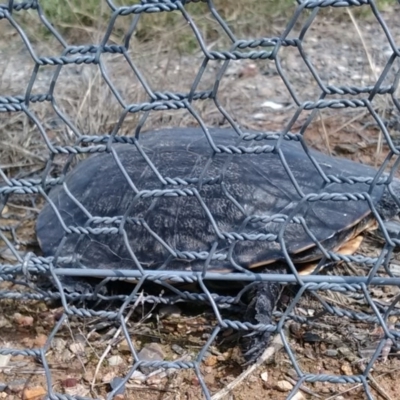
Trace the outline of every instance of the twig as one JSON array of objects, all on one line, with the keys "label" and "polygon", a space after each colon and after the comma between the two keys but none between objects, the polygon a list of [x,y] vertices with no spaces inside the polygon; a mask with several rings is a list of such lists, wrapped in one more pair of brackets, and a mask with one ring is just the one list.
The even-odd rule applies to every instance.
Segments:
[{"label": "twig", "polygon": [[[308,394],[311,395],[316,398],[322,398],[322,397],[306,387],[302,385],[299,388],[299,389]],[[291,383],[295,386],[297,383],[297,381],[289,376],[287,374],[286,376],[286,380]]]},{"label": "twig", "polygon": [[340,396],[344,394],[354,390],[362,386],[362,383],[358,384],[357,384],[346,390],[335,394],[334,395],[327,398],[324,400],[334,400],[335,398]]},{"label": "twig", "polygon": [[[115,333],[112,339],[111,338],[107,347],[101,356],[97,365],[95,371],[93,379],[91,383],[91,390],[93,391],[94,389],[96,378],[99,371],[101,365],[107,355],[110,351],[112,347],[112,345],[121,332],[122,328],[121,326],[120,326]],[[125,318],[125,323],[129,319],[139,303],[143,300],[144,297],[142,292],[141,292],[130,310]]]},{"label": "twig", "polygon": [[271,345],[267,348],[259,359],[247,369],[240,374],[237,378],[230,383],[223,389],[212,396],[210,400],[219,400],[228,394],[245,379],[267,360],[270,358],[283,347],[283,343],[282,343],[280,335],[276,335],[273,339]]},{"label": "twig", "polygon": [[124,386],[128,389],[133,389],[147,391],[151,390],[156,391],[162,393],[176,393],[176,391],[172,389],[162,388],[155,387],[149,386],[143,386],[135,384],[127,384]]},{"label": "twig", "polygon": [[[362,33],[357,23],[351,10],[350,9],[346,9],[347,12],[351,20],[360,39],[366,55],[371,71],[372,74],[376,82],[378,79],[378,75],[376,66],[369,52],[365,41]],[[383,140],[381,131],[379,131],[377,148],[376,150],[376,154],[375,167],[377,167],[378,157],[380,154],[382,150],[382,140]]]},{"label": "twig", "polygon": [[378,383],[373,377],[371,373],[370,373],[368,377],[368,378],[370,382],[370,386],[374,388],[379,394],[383,399],[388,400],[393,400]]}]

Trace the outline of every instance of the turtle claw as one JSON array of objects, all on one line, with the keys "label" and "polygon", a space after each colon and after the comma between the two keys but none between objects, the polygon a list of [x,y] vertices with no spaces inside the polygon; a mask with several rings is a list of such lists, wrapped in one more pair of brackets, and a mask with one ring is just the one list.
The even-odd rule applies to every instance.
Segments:
[{"label": "turtle claw", "polygon": [[271,338],[271,334],[269,333],[265,337],[261,338],[257,338],[257,341],[254,341],[254,345],[251,349],[244,353],[243,354],[245,361],[241,366],[246,367],[253,364],[260,358],[264,351],[267,347],[269,343]]},{"label": "turtle claw", "polygon": [[[263,282],[252,287],[249,294],[251,299],[248,305],[245,315],[245,320],[253,324],[272,324],[272,315],[279,297],[281,290],[281,284],[274,282]],[[266,331],[254,331],[241,336],[241,340],[242,352],[245,359],[245,365],[255,362],[263,353],[270,341],[272,332]]]}]

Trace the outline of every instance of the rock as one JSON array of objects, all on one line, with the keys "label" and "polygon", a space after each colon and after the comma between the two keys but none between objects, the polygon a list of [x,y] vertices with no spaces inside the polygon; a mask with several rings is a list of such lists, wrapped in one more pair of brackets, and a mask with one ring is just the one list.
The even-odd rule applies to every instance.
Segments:
[{"label": "rock", "polygon": [[215,384],[215,374],[207,374],[205,375],[204,376],[204,380],[207,386],[207,387],[212,386],[216,385]]},{"label": "rock", "polygon": [[123,363],[123,358],[118,355],[114,355],[116,356],[111,356],[108,360],[109,365],[112,366],[117,366]]},{"label": "rock", "polygon": [[305,398],[303,394],[301,393],[303,392],[298,391],[292,398],[292,400],[305,400]]},{"label": "rock", "polygon": [[76,355],[77,354],[84,354],[85,352],[85,345],[84,347],[83,343],[75,342],[70,345],[69,348],[72,353]]},{"label": "rock", "polygon": [[65,349],[60,355],[60,357],[61,361],[66,362],[70,361],[73,357],[74,357],[72,352],[71,352],[67,349]]},{"label": "rock", "polygon": [[80,334],[76,334],[74,337],[75,342],[84,344],[86,343],[86,339],[84,335]]},{"label": "rock", "polygon": [[140,382],[138,383],[143,382],[147,379],[146,375],[141,372],[138,370],[135,370],[129,380],[131,381]]},{"label": "rock", "polygon": [[211,367],[216,365],[218,361],[216,356],[212,355],[210,355],[204,359],[204,364]]},{"label": "rock", "polygon": [[91,383],[93,381],[94,375],[92,371],[87,370],[83,375],[83,379],[87,382]]},{"label": "rock", "polygon": [[345,375],[349,376],[353,375],[353,372],[351,366],[348,364],[343,364],[340,369],[341,369],[341,370]]},{"label": "rock", "polygon": [[282,392],[287,392],[293,389],[293,385],[289,382],[284,380],[280,380],[282,381],[278,381],[276,385],[275,384],[276,389]]},{"label": "rock", "polygon": [[110,383],[115,377],[115,373],[116,372],[113,371],[109,372],[104,375],[103,375],[101,379],[103,383],[107,383],[110,384]]},{"label": "rock", "polygon": [[8,328],[12,326],[12,325],[5,317],[1,316],[0,317],[0,328]]},{"label": "rock", "polygon": [[25,387],[28,382],[27,380],[16,380],[9,383],[8,382],[7,389],[8,391],[14,393],[18,393],[23,391]]},{"label": "rock", "polygon": [[165,372],[163,373],[151,376],[147,379],[146,380],[146,385],[151,386],[157,386],[161,384],[163,377],[164,379],[166,375]]},{"label": "rock", "polygon": [[58,353],[60,353],[65,349],[66,345],[66,341],[60,338],[55,338],[52,340],[51,347]]},{"label": "rock", "polygon": [[75,378],[68,378],[62,381],[63,388],[71,388],[77,386],[78,382],[79,381]]},{"label": "rock", "polygon": [[25,400],[40,400],[47,394],[47,390],[42,387],[38,386],[39,387],[28,388],[24,389],[22,397]]},{"label": "rock", "polygon": [[66,394],[70,396],[77,397],[84,397],[89,393],[89,389],[83,385],[81,384],[80,384],[75,385],[77,386],[64,388]]},{"label": "rock", "polygon": [[185,350],[180,346],[176,344],[173,344],[171,347],[171,348],[175,353],[179,355],[183,355],[185,352]]},{"label": "rock", "polygon": [[[139,360],[144,361],[163,361],[165,356],[164,355],[163,351],[160,345],[156,343],[149,343],[151,344],[146,344],[138,354]],[[145,367],[141,366],[140,368],[143,373],[148,374],[154,368]]]},{"label": "rock", "polygon": [[266,101],[260,105],[263,107],[270,108],[274,110],[278,110],[284,107],[282,104],[271,101]]},{"label": "rock", "polygon": [[33,317],[29,316],[24,316],[19,313],[15,313],[13,316],[13,319],[19,326],[24,327],[32,326],[34,321]]},{"label": "rock", "polygon": [[341,347],[337,349],[339,353],[343,355],[344,356],[349,356],[347,355],[351,354],[351,350],[349,348],[345,347]]},{"label": "rock", "polygon": [[343,144],[338,144],[334,147],[334,151],[341,154],[353,154],[359,151],[359,146],[356,145],[352,143],[341,143]]},{"label": "rock", "polygon": [[123,339],[118,346],[118,350],[123,353],[131,353],[131,350],[128,343],[126,339]]},{"label": "rock", "polygon": [[268,380],[268,372],[266,371],[262,373],[261,372],[261,376],[260,374],[262,380],[265,382],[269,381]]},{"label": "rock", "polygon": [[327,349],[324,354],[327,356],[332,357],[337,357],[338,353],[338,351],[334,349]]},{"label": "rock", "polygon": [[256,120],[262,120],[264,121],[268,119],[268,115],[264,113],[254,113],[252,117]]},{"label": "rock", "polygon": [[34,341],[34,345],[39,348],[40,348],[44,347],[46,343],[48,338],[47,337],[45,334],[40,334],[38,335],[37,335]]},{"label": "rock", "polygon": [[[110,382],[110,386],[112,390],[116,389],[124,380],[123,379],[119,377],[114,377]],[[114,394],[118,395],[122,395],[124,393],[125,389],[125,384],[123,384],[119,390]]]},{"label": "rock", "polygon": [[12,355],[1,355],[0,353],[0,367],[2,368],[7,367],[7,366],[9,363],[11,356]]}]

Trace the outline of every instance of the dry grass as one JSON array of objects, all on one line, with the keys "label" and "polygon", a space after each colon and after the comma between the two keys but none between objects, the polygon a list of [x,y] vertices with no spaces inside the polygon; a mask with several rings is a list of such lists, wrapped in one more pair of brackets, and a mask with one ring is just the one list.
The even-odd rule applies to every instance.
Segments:
[{"label": "dry grass", "polygon": [[[49,103],[32,104],[31,108],[43,126],[53,144],[71,144],[79,131],[85,134],[110,133],[119,121],[122,109],[97,67],[93,65],[63,66],[54,91],[55,102],[64,119],[70,121],[70,126],[66,125]],[[136,64],[150,86],[158,91],[171,91],[188,92],[201,62],[201,49],[190,27],[180,12],[141,15],[132,40],[129,55]],[[292,0],[260,2],[252,0],[216,0],[216,9],[232,31],[240,38],[280,35],[288,20],[294,13],[296,2]],[[41,4],[44,14],[70,44],[99,43],[112,14],[105,1],[90,0],[85,2],[74,0],[63,1],[43,0]],[[0,152],[1,166],[7,168],[12,176],[22,168],[33,173],[43,168],[49,155],[38,127],[25,115],[18,113],[11,116],[0,115]],[[121,55],[103,55],[102,61],[111,81],[126,104],[137,104],[150,99],[137,77]],[[216,50],[229,48],[230,40],[204,3],[190,3],[186,7],[209,49]],[[43,27],[36,12],[31,11],[15,13],[14,17],[24,30],[38,55],[59,55],[63,48]],[[10,62],[10,72],[1,74],[0,90],[10,95],[24,95],[35,63],[27,55]],[[233,83],[227,78],[221,82],[220,92],[221,102],[244,126],[258,128],[247,116],[244,110],[242,119],[243,100],[248,103],[251,90],[238,86],[235,93],[223,91]],[[184,111],[150,113],[146,126],[150,128],[168,125],[191,125],[197,122]],[[220,125],[224,120],[211,102],[200,102],[195,105],[196,109],[209,125]],[[45,93],[55,72],[55,66],[41,67],[31,93]],[[108,44],[120,44],[134,16],[118,17]],[[7,39],[4,52],[14,54],[9,45],[11,38],[12,47],[25,48],[11,26],[2,26],[0,32]],[[144,113],[128,114],[120,126],[119,134],[131,134]],[[221,62],[210,62],[199,89],[209,89],[212,85]],[[322,9],[321,19],[332,18],[333,22],[347,21],[357,27],[351,14]],[[353,13],[359,17],[361,10],[369,19],[368,7],[354,8]],[[392,0],[377,3],[382,9],[396,2]],[[327,152],[331,152],[328,133],[324,131]],[[368,47],[363,43],[371,68],[373,63]],[[17,64],[21,78],[16,79],[14,72]],[[263,63],[258,62],[258,73],[263,73]],[[309,12],[305,11],[301,21],[305,20]],[[327,114],[321,113],[321,124]],[[241,100],[242,104],[237,104],[235,97]],[[382,147],[380,142],[378,146],[379,153]],[[342,120],[342,125],[346,126],[346,120]],[[382,108],[384,114],[387,105]]]},{"label": "dry grass", "polygon": [[[75,65],[63,67],[54,89],[54,99],[62,119],[48,102],[31,104],[30,108],[44,129],[52,145],[74,144],[78,132],[85,134],[109,134],[120,120],[122,108],[96,65]],[[158,91],[188,92],[202,60],[200,49],[189,26],[179,13],[141,16],[129,55],[150,85]],[[285,90],[279,77],[264,78],[277,70],[267,69],[264,64],[245,61],[237,66],[220,84],[220,101],[242,126],[263,130],[278,130],[285,126],[293,115],[293,102],[287,94],[277,96]],[[4,114],[0,115],[0,166],[8,177],[19,178],[41,174],[50,156],[43,137],[35,123],[22,113]],[[104,1],[91,0],[86,2],[77,0],[61,1],[43,0],[41,3],[47,16],[68,41],[75,44],[98,43],[110,17]],[[256,2],[252,0],[223,0],[216,3],[221,15],[240,38],[278,35],[293,12],[293,1]],[[362,136],[354,133],[359,129],[372,142],[378,130],[363,130],[367,116],[360,116],[359,110],[352,114],[341,113],[335,110],[334,116],[321,112],[321,122],[315,121],[306,135],[318,145],[319,130],[325,147],[337,153],[336,145],[345,142],[351,133],[355,145],[363,141]],[[34,67],[28,55],[14,50],[23,48],[13,29],[8,26],[2,36],[13,40],[13,48],[9,42],[2,44],[12,56],[8,61],[10,72],[3,73],[0,83],[0,93],[23,95]],[[107,55],[101,58],[108,77],[126,104],[137,104],[150,98],[123,56]],[[205,4],[193,3],[187,7],[210,49],[223,49],[230,41],[210,15],[204,12]],[[42,30],[37,30],[38,20],[36,13],[21,14],[16,17],[27,33],[36,51],[41,54],[59,54],[61,47]],[[351,16],[344,10],[332,16],[330,10],[324,10],[319,21],[323,27],[325,17],[329,20],[328,27],[336,21],[347,21],[352,37],[357,34],[367,58],[366,68],[374,72],[374,57],[371,53],[368,40],[363,40],[363,28],[355,24],[362,13],[357,8]],[[197,123],[186,111],[150,112],[144,128],[156,128],[162,126],[185,126]],[[219,125],[225,122],[212,102],[198,102],[194,106],[208,125]],[[269,99],[269,92],[261,91],[271,86],[280,88],[273,95],[290,102],[292,106],[281,112],[267,111],[259,105]],[[56,71],[55,67],[49,66],[40,69],[32,94],[45,93]],[[36,216],[37,208],[32,205],[31,198],[27,198],[26,203],[20,204],[21,196],[8,200],[9,209],[23,220],[28,210]],[[121,124],[118,135],[132,135],[144,113],[128,114]],[[131,18],[118,18],[109,43],[121,43],[124,33],[131,22]],[[221,63],[210,63],[198,89],[211,88]],[[361,156],[352,154],[352,158],[372,163],[382,160],[373,155],[380,143],[373,142],[373,149],[367,149]],[[297,70],[293,68],[288,75],[300,92],[304,89],[306,97],[314,99],[304,88],[301,76],[297,77]],[[313,359],[307,363],[308,354],[299,345],[297,349],[305,366],[315,372]],[[54,158],[53,171],[59,172],[67,159],[65,155]],[[20,233],[29,236],[30,243],[34,242],[33,218],[31,214],[28,228]],[[275,364],[264,368],[276,379],[281,379]],[[328,300],[344,307],[344,296],[328,296]],[[255,393],[266,390],[259,378],[252,386]],[[299,129],[307,116],[302,115],[294,129]],[[336,317],[330,317],[327,326],[335,326]],[[236,398],[250,398],[246,389]],[[289,370],[289,361],[286,356],[282,365]],[[254,117],[257,113],[265,113],[262,121]],[[256,76],[251,75],[251,65],[256,65]],[[192,386],[192,379],[184,382],[186,388]],[[336,373],[341,374],[340,365],[335,363]],[[321,388],[312,388],[317,392],[326,395]],[[381,7],[394,2],[378,2]],[[321,353],[315,352],[316,358],[323,360]],[[267,389],[275,396],[281,395],[272,389]],[[388,103],[382,103],[383,115]],[[326,365],[332,360],[325,357]],[[94,363],[100,365],[99,356]],[[105,349],[98,348],[99,355]],[[69,127],[63,120],[69,120]]]}]

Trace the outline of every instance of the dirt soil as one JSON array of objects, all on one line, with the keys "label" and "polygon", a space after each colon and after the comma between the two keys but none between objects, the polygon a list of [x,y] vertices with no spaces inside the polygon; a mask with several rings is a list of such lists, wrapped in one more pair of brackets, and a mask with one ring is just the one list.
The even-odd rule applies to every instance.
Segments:
[{"label": "dirt soil", "polygon": [[[186,305],[151,307],[139,304],[126,310],[124,317],[133,308],[126,324],[130,340],[126,339],[118,324],[96,317],[65,316],[60,303],[38,301],[34,294],[30,300],[21,300],[25,293],[35,293],[30,288],[12,281],[0,282],[0,399],[45,399],[46,369],[51,373],[51,388],[56,393],[93,398],[106,398],[117,378],[127,376],[134,362],[128,341],[132,341],[137,350],[153,344],[153,353],[165,360],[194,361],[217,325],[212,308]],[[384,335],[382,327],[367,320],[348,317],[353,312],[375,315],[364,293],[320,291],[320,298],[348,314],[323,313],[321,302],[309,294],[302,297],[285,326],[284,332],[296,363],[294,367],[288,352],[281,348],[223,398],[237,400],[286,399],[301,373],[351,376],[363,373]],[[311,111],[298,112],[298,106],[285,85],[273,61],[243,60],[230,64],[219,85],[219,102],[241,127],[263,131],[281,131],[302,132],[309,146],[330,154],[347,157],[369,165],[380,166],[390,150],[376,121],[365,108],[353,107],[321,110],[312,115]],[[75,142],[74,127],[85,134],[109,134],[120,118],[121,107],[96,66],[82,64],[63,67],[55,83],[54,98],[58,114],[49,102],[32,102],[29,108],[39,120],[46,136],[22,112],[0,113],[0,183],[6,178],[39,178],[49,158],[45,138],[55,145],[70,145]],[[304,38],[303,49],[324,84],[334,87],[362,87],[374,85],[386,66],[391,55],[389,41],[375,18],[358,18],[356,28],[343,8],[317,16]],[[242,374],[242,359],[234,331],[223,330],[205,354],[200,366],[201,380],[191,369],[175,370],[138,371],[125,385],[125,392],[115,398],[149,400],[201,399],[203,381],[213,396]],[[190,57],[171,52],[167,54],[134,40],[129,55],[152,88],[158,92],[188,92],[203,60],[200,50]],[[34,230],[35,221],[43,201],[42,196],[13,194],[8,199],[0,219],[0,266],[13,264],[28,251],[40,252]],[[13,27],[0,26],[0,107],[6,103],[5,96],[24,96],[35,64]],[[374,399],[398,399],[400,359],[393,343],[387,340],[368,377],[369,389]],[[322,91],[296,48],[283,47],[280,54],[280,68],[300,102],[319,100]],[[127,103],[137,104],[149,98],[123,55],[109,54],[102,59],[110,82]],[[366,399],[365,387],[359,382],[342,383],[331,378],[330,382],[303,382],[295,399]],[[394,104],[392,97],[388,94],[376,95],[370,103],[385,123],[395,146],[399,139],[398,111]],[[196,125],[194,118],[185,110],[149,112],[143,130],[159,127]],[[208,126],[224,126],[228,124],[212,100],[194,102],[193,107]],[[386,308],[399,294],[398,287],[373,287],[368,290],[376,307]],[[31,93],[39,95],[47,92],[55,71],[54,65],[40,68]],[[381,13],[396,43],[400,40],[399,4]],[[210,90],[222,63],[210,61],[203,75],[197,90]],[[384,243],[378,235],[368,235],[359,253],[373,257],[378,256]],[[121,124],[119,134],[131,136],[139,120],[146,113],[129,114]],[[60,49],[52,40],[45,44],[32,39],[33,48],[40,55],[59,55]],[[359,265],[345,264],[327,274],[368,274],[368,269]],[[51,174],[56,177],[69,157],[61,154],[53,158]],[[281,22],[267,27],[262,37],[275,37],[283,31],[285,23]],[[392,83],[399,67],[396,59],[384,80],[383,86]],[[395,253],[390,265],[392,274],[400,275],[400,261]],[[305,15],[287,37],[297,38],[305,20]],[[28,349],[45,349],[46,357],[34,359]],[[365,99],[363,94],[328,97],[330,98]],[[289,294],[277,310],[277,318],[289,302]],[[396,316],[390,319],[390,329],[400,329]],[[21,349],[20,355],[6,356],[6,349]],[[223,310],[226,318],[240,320],[240,314],[233,318],[231,310]],[[108,312],[118,311],[115,304],[109,303]],[[214,51],[223,45],[218,42],[210,45]]]}]

